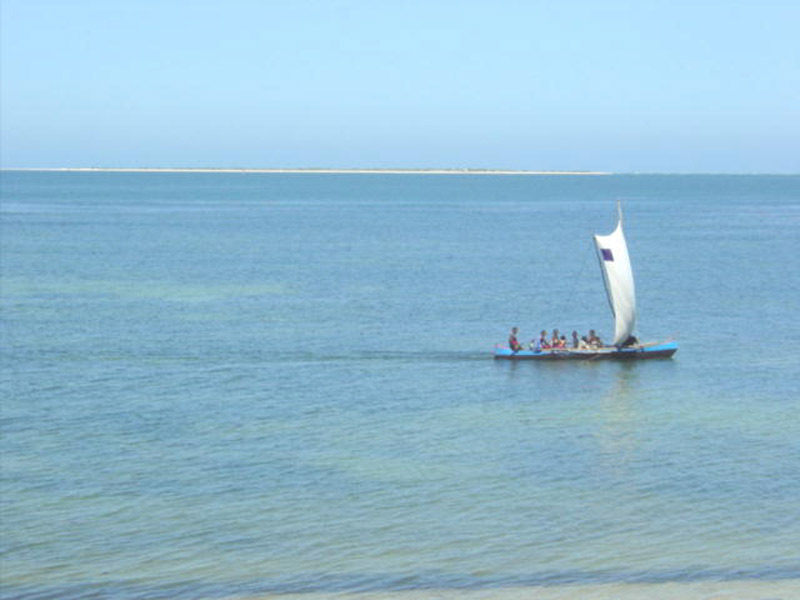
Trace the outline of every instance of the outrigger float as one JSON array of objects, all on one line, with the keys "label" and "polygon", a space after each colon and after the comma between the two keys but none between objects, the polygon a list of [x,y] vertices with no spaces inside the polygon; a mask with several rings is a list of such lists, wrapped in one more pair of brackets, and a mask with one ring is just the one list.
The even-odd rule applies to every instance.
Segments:
[{"label": "outrigger float", "polygon": [[616,228],[610,235],[593,235],[609,303],[615,320],[615,334],[612,346],[581,348],[523,349],[515,351],[506,345],[496,344],[494,351],[495,359],[520,360],[631,360],[669,358],[678,350],[678,344],[672,340],[640,344],[632,335],[636,320],[636,302],[633,275],[626,242],[622,226],[622,211],[618,202],[618,223]]}]

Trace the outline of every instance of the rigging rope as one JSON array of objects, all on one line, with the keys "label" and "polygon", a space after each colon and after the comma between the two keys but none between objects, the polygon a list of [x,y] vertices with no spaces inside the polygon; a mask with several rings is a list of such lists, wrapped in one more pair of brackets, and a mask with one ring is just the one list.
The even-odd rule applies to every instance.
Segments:
[{"label": "rigging rope", "polygon": [[591,239],[588,240],[589,252],[584,258],[577,276],[573,280],[573,284],[569,294],[568,301],[571,304],[576,297],[580,285],[583,284],[583,277],[586,271],[586,268],[591,256],[596,260],[594,243]]}]

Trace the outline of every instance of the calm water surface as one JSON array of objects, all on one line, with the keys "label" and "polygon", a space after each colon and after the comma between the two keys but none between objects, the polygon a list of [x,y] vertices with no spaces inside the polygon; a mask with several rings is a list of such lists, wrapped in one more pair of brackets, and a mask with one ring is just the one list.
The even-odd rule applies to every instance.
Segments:
[{"label": "calm water surface", "polygon": [[[63,173],[3,172],[0,228],[2,393],[0,564],[3,598],[237,598],[269,593],[504,589],[575,584],[793,582],[800,578],[800,364],[790,342],[800,339],[800,259],[800,177],[670,176],[561,177]],[[510,364],[491,360],[491,348],[516,324],[527,341],[541,329],[596,329],[607,339],[613,327],[590,237],[614,229],[616,199],[622,199],[640,306],[639,335],[644,341],[676,337],[682,346],[673,360],[634,364]]]}]

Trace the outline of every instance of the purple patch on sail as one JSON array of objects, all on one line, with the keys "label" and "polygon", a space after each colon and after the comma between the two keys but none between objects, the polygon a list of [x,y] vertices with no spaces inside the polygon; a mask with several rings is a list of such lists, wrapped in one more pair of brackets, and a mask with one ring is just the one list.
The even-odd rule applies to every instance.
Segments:
[{"label": "purple patch on sail", "polygon": [[601,249],[602,256],[604,261],[614,261],[613,255],[611,249]]}]

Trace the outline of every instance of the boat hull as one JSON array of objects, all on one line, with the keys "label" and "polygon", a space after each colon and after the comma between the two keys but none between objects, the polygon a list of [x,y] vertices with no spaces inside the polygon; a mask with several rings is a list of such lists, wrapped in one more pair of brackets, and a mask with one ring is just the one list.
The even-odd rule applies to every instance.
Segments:
[{"label": "boat hull", "polygon": [[629,360],[662,359],[673,357],[678,348],[678,344],[672,341],[640,345],[625,348],[607,347],[587,350],[567,349],[550,349],[541,351],[525,350],[515,352],[508,348],[499,345],[494,348],[494,358],[504,360],[543,360],[547,361],[574,360]]}]

